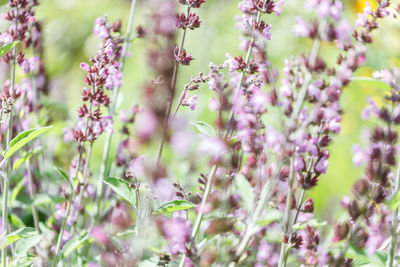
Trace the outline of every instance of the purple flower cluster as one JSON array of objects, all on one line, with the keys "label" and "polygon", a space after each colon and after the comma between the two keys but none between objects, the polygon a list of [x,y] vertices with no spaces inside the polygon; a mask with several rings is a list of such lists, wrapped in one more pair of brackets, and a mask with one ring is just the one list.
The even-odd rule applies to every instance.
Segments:
[{"label": "purple flower cluster", "polygon": [[[355,245],[358,249],[362,249],[366,248],[369,254],[374,254],[384,243],[391,235],[391,231],[397,227],[395,223],[392,230],[392,220],[397,220],[397,212],[394,219],[390,217],[390,209],[385,204],[390,197],[394,195],[396,191],[393,192],[398,174],[395,174],[396,156],[398,153],[398,134],[393,128],[400,123],[399,105],[400,101],[399,94],[399,74],[397,70],[390,70],[386,69],[379,72],[375,72],[373,76],[388,84],[392,89],[391,93],[386,99],[387,102],[380,108],[373,100],[369,100],[369,105],[362,113],[366,119],[365,113],[373,115],[382,122],[382,126],[376,126],[370,134],[369,149],[364,149],[358,145],[353,146],[353,161],[356,166],[360,166],[366,164],[364,175],[354,183],[353,190],[354,198],[352,199],[345,197],[341,204],[347,209],[349,216],[348,220],[337,225],[333,239],[334,242],[344,240]],[[339,254],[330,254],[329,261],[332,263],[339,264],[345,262],[352,262],[344,257],[345,253],[343,252]]]},{"label": "purple flower cluster", "polygon": [[[96,140],[103,131],[112,131],[112,117],[102,115],[101,107],[108,107],[110,100],[105,90],[111,90],[122,86],[122,74],[119,70],[122,48],[123,38],[120,33],[121,27],[121,22],[117,21],[111,24],[107,22],[107,17],[98,17],[95,23],[94,32],[102,41],[96,54],[91,60],[92,65],[85,63],[81,63],[80,67],[87,73],[85,80],[87,86],[82,89],[82,98],[83,104],[78,110],[78,116],[80,119],[76,126],[72,131],[73,137],[76,141],[81,142],[87,141],[92,142]],[[66,135],[70,134],[67,129]]]}]

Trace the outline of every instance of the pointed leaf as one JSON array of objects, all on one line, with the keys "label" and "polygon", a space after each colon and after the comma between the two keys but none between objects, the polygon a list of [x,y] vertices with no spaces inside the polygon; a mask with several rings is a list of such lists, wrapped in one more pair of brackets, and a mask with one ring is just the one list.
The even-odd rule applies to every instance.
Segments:
[{"label": "pointed leaf", "polygon": [[16,215],[14,214],[10,214],[9,217],[9,222],[17,228],[22,228],[26,227],[22,220]]},{"label": "pointed leaf", "polygon": [[87,234],[89,233],[83,233],[79,236],[77,236],[68,241],[64,246],[62,251],[63,253],[63,257],[66,257],[70,255],[71,253],[85,245],[85,244],[93,242],[93,238],[92,238]]},{"label": "pointed leaf", "polygon": [[67,183],[70,187],[72,190],[73,186],[67,173],[62,169],[58,167],[54,167],[60,175]]},{"label": "pointed leaf", "polygon": [[28,152],[23,155],[14,162],[13,168],[14,170],[16,169],[22,164],[26,161],[30,159],[33,155],[41,151],[42,150],[41,147],[37,147],[39,148],[35,148],[35,149]]},{"label": "pointed leaf", "polygon": [[104,183],[111,187],[112,190],[121,197],[123,198],[134,206],[136,201],[135,198],[135,193],[134,189],[130,187],[130,184],[126,181],[122,179],[113,177],[109,177],[104,179]]},{"label": "pointed leaf", "polygon": [[324,226],[328,223],[327,222],[322,220],[316,219],[310,219],[310,220],[300,223],[298,223],[294,224],[292,228],[293,228],[294,231],[301,230],[305,228],[306,228],[307,225],[309,225],[315,228],[319,227]]},{"label": "pointed leaf", "polygon": [[16,242],[15,247],[15,253],[16,257],[21,257],[26,255],[30,248],[31,248],[37,245],[42,239],[42,235],[38,234],[35,234],[22,239]]},{"label": "pointed leaf", "polygon": [[31,227],[26,227],[13,232],[4,237],[0,239],[0,249],[2,249],[15,242],[22,238],[26,237],[31,236],[37,233],[35,229]]},{"label": "pointed leaf", "polygon": [[14,188],[12,192],[10,197],[9,204],[11,206],[16,198],[23,187],[24,185],[25,179],[21,179]]},{"label": "pointed leaf", "polygon": [[189,123],[196,127],[199,132],[207,136],[214,137],[216,136],[216,132],[214,128],[209,124],[205,122],[201,121],[194,121]]},{"label": "pointed leaf", "polygon": [[380,80],[375,79],[368,77],[354,77],[350,79],[352,80],[351,81],[363,82],[369,84],[367,85],[376,86],[385,89],[391,90],[392,89],[389,85],[384,82]]},{"label": "pointed leaf", "polygon": [[0,48],[0,57],[1,57],[6,53],[12,49],[15,45],[19,43],[19,41],[16,41],[5,45]]},{"label": "pointed leaf", "polygon": [[32,129],[25,131],[19,134],[12,140],[11,141],[9,145],[9,148],[4,151],[3,154],[4,158],[7,159],[11,157],[12,155],[29,142],[31,141],[40,135],[46,132],[52,128],[54,126],[47,126],[49,127],[44,127],[40,128]]},{"label": "pointed leaf", "polygon": [[170,201],[163,204],[154,212],[154,214],[169,213],[171,213],[177,211],[191,209],[197,206],[193,203],[186,200],[173,200],[175,201]]}]

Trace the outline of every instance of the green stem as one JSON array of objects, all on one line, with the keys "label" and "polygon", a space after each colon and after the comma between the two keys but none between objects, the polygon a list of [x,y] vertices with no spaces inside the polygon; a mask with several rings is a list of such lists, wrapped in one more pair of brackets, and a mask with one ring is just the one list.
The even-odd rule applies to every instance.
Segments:
[{"label": "green stem", "polygon": [[[171,113],[174,98],[176,91],[176,86],[178,74],[179,64],[176,60],[174,67],[170,90],[171,88],[170,100],[169,98],[166,114],[166,116],[164,120],[164,126],[163,124],[164,133],[161,139],[161,141],[159,145],[157,154],[156,159],[156,168],[160,167],[159,166],[165,142],[165,132],[167,131],[168,127],[169,120]],[[182,34],[178,51],[179,56],[182,51],[184,46],[187,30],[185,27]],[[188,6],[187,11],[187,16],[185,17],[188,17],[190,13],[190,6]]]},{"label": "green stem", "polygon": [[37,211],[36,206],[34,203],[35,196],[34,189],[33,180],[33,176],[30,163],[30,162],[29,158],[26,162],[26,166],[28,174],[29,179],[28,183],[30,194],[30,196],[32,200],[32,213],[34,224],[34,226],[37,232],[40,233],[39,222],[38,212]]},{"label": "green stem", "polygon": [[[103,182],[105,177],[109,155],[112,137],[112,133],[107,132],[105,144],[104,144],[102,161],[100,169],[100,173],[98,181],[97,191],[96,198],[97,196],[97,201],[96,205],[97,209],[95,220],[97,221],[100,215],[102,199],[104,194],[104,186]],[[127,55],[129,50],[130,42],[133,31],[133,25],[135,14],[137,0],[132,0],[131,5],[129,18],[126,37],[124,43],[123,52],[121,60],[120,71],[123,72],[125,66]],[[117,104],[118,97],[120,88],[116,86],[113,91],[112,97],[110,103],[110,109],[109,113],[114,117],[116,112]]]},{"label": "green stem", "polygon": [[[290,215],[291,208],[292,202],[293,189],[294,179],[294,154],[291,158],[290,163],[290,171],[288,189],[286,202],[286,206],[284,220],[285,225],[284,226],[284,233],[287,235],[289,232],[291,226]],[[281,247],[280,256],[278,266],[281,267],[285,267],[287,259],[286,244],[282,242]]]},{"label": "green stem", "polygon": [[[8,204],[9,184],[9,180],[11,176],[11,171],[12,171],[9,160],[7,160],[6,167],[6,177],[4,178],[3,187],[4,192],[3,193],[2,217],[2,235],[7,235],[8,231]],[[10,97],[13,99],[14,90],[15,86],[15,77],[16,59],[17,49],[15,45],[12,50],[13,60],[11,66],[11,76]],[[6,141],[6,148],[8,148],[12,137],[13,127],[13,104],[12,102],[10,109],[8,120],[8,127]],[[2,256],[2,266],[7,267],[7,247],[4,247],[1,252]]]},{"label": "green stem", "polygon": [[[192,230],[191,238],[195,242],[202,220],[204,215],[203,211],[205,207],[209,194],[211,191],[213,178],[218,167],[218,164],[215,164],[212,168],[208,177],[205,191],[203,195],[202,202],[200,206],[200,210],[196,218],[195,224]],[[235,91],[234,90],[233,100],[237,97],[243,84],[246,72],[243,71],[239,82]],[[255,39],[254,37],[253,37],[248,48],[245,61],[247,66],[249,64]],[[232,129],[227,129],[224,135],[224,139],[228,138],[232,133]],[[235,114],[232,108],[228,120],[230,125],[232,121]],[[183,254],[179,267],[184,267],[184,262],[186,258],[186,254]],[[258,12],[256,21],[259,22],[261,18],[261,12]]]},{"label": "green stem", "polygon": [[[88,183],[88,176],[89,166],[90,160],[92,153],[93,142],[90,142],[88,150],[86,157],[85,165],[84,167],[82,176],[83,176],[82,182],[83,186],[80,190],[79,192],[78,201],[78,208],[80,208],[83,197],[84,192],[86,187]],[[73,230],[71,234],[72,236],[73,234]],[[75,226],[73,229],[74,230]]]},{"label": "green stem", "polygon": [[[277,178],[280,172],[280,166],[275,175],[265,183],[260,194],[259,200],[256,206],[254,214],[253,214],[249,224],[246,228],[246,232],[241,241],[236,252],[236,257],[239,261],[242,256],[247,250],[249,244],[252,237],[256,232],[255,230],[258,221],[266,205],[270,199],[278,179]],[[231,262],[229,266],[232,267],[236,266],[236,262]]]},{"label": "green stem", "polygon": [[[392,237],[390,248],[389,256],[386,265],[388,267],[392,267],[394,263],[394,260],[396,255],[396,251],[398,239],[397,229],[398,227],[398,218],[399,208],[397,208],[393,211],[392,216],[392,227],[391,231]],[[395,188],[394,195],[398,194],[400,185],[400,159],[399,161],[396,175]]]},{"label": "green stem", "polygon": [[[73,188],[70,196],[68,200],[66,212],[58,238],[57,242],[55,255],[52,266],[56,267],[60,257],[61,247],[63,237],[67,221],[71,211],[71,207],[77,188],[78,185],[79,187],[79,183],[78,182],[74,188]],[[80,148],[76,169],[73,178],[74,179],[78,176],[79,170],[81,166],[82,157],[83,155],[84,142],[83,140],[80,144]],[[86,120],[85,130],[84,131],[86,137],[88,133],[89,119],[89,115]],[[89,114],[91,114],[92,113],[93,103],[91,102],[89,110]]]}]

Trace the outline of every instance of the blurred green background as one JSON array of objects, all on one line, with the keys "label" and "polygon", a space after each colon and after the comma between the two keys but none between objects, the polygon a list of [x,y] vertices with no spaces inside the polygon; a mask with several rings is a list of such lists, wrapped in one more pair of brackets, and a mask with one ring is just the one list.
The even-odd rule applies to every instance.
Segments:
[{"label": "blurred green background", "polygon": [[[125,29],[129,13],[130,0],[40,0],[41,5],[36,9],[37,19],[44,22],[45,54],[46,67],[51,80],[50,93],[52,98],[64,104],[66,115],[69,119],[68,125],[72,125],[76,120],[76,110],[80,103],[80,93],[85,73],[79,68],[79,63],[87,60],[96,52],[98,40],[92,33],[95,18],[107,14],[111,22],[121,17]],[[344,111],[342,131],[331,146],[331,158],[328,173],[321,177],[319,185],[310,193],[314,196],[318,216],[329,219],[335,215],[342,196],[350,193],[352,182],[362,174],[362,169],[356,169],[352,163],[351,147],[354,143],[365,144],[367,139],[365,132],[368,124],[360,119],[360,112],[365,105],[365,100],[368,95],[380,96],[384,93],[381,89],[372,87],[359,82],[354,82],[344,90],[341,102]],[[199,11],[203,23],[199,30],[189,31],[185,47],[188,52],[193,54],[195,59],[189,67],[181,68],[178,85],[180,89],[190,80],[190,76],[202,72],[207,73],[209,61],[220,65],[225,59],[225,53],[236,55],[243,54],[238,50],[239,33],[235,28],[234,16],[238,15],[237,0],[209,0]],[[283,11],[280,17],[273,15],[264,18],[272,27],[272,39],[268,44],[268,53],[272,64],[280,70],[283,66],[284,59],[308,51],[312,45],[310,40],[294,37],[291,30],[296,16],[311,18],[314,14],[304,9],[303,0],[287,0],[283,7]],[[400,66],[400,22],[393,18],[387,18],[381,27],[385,29],[376,31],[374,44],[370,45],[365,66],[357,72],[355,76],[370,76],[374,70],[389,67]],[[141,88],[146,80],[152,79],[146,67],[146,41],[138,40],[131,45],[131,57],[127,62],[124,77],[124,84],[120,99],[122,108],[128,108],[136,103],[140,104]],[[208,88],[203,85],[197,93],[199,101],[196,111],[185,111],[192,117],[208,122],[213,122],[207,110],[207,102],[211,94]],[[366,1],[358,0],[356,1],[345,1],[345,16],[354,26],[357,13],[362,11]],[[146,0],[139,1],[134,25],[144,24],[147,20],[149,12],[145,7]],[[103,137],[96,145],[91,165],[93,173],[98,173],[101,158]],[[338,50],[324,43],[321,48],[321,55],[332,62]],[[59,151],[73,152],[60,138],[55,138],[54,145],[60,147]],[[61,122],[52,134],[60,137],[65,123]],[[71,155],[63,155],[64,164],[68,165]],[[118,137],[114,139],[114,154]]]}]

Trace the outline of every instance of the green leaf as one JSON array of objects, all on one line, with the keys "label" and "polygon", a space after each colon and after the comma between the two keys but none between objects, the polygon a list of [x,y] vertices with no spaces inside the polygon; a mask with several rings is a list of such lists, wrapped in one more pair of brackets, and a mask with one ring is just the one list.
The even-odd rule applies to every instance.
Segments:
[{"label": "green leaf", "polygon": [[171,213],[177,211],[190,209],[195,207],[197,206],[193,203],[186,200],[175,200],[164,203],[153,213],[156,214],[167,213]]},{"label": "green leaf", "polygon": [[4,151],[3,154],[4,158],[7,159],[11,157],[12,155],[29,142],[31,141],[40,135],[46,132],[52,128],[54,126],[49,126],[47,127],[37,128],[28,130],[23,132],[19,134],[12,140],[11,141],[9,145],[9,148]]},{"label": "green leaf", "polygon": [[129,202],[134,206],[136,201],[135,198],[135,193],[134,189],[130,187],[130,184],[126,181],[122,179],[118,178],[110,177],[104,179],[104,183],[111,187],[112,190],[117,194]]},{"label": "green leaf", "polygon": [[22,220],[17,216],[14,214],[10,214],[9,217],[9,222],[17,228],[21,228],[26,227]]},{"label": "green leaf", "polygon": [[389,85],[384,82],[380,80],[375,79],[367,77],[354,77],[350,79],[352,80],[351,81],[361,82],[366,83],[373,86],[381,87],[381,88],[390,90],[392,89]]},{"label": "green leaf", "polygon": [[23,187],[24,185],[25,179],[21,179],[14,188],[12,192],[10,198],[9,203],[10,207],[14,202],[14,201]]},{"label": "green leaf", "polygon": [[397,209],[398,207],[399,209],[400,203],[400,191],[398,191],[388,200],[387,200],[385,204],[389,207],[392,211]]},{"label": "green leaf", "polygon": [[36,235],[29,236],[20,240],[16,242],[15,247],[15,251],[16,257],[21,257],[26,255],[30,248],[31,248],[37,245],[42,239],[42,235],[38,234],[34,234]]},{"label": "green leaf", "polygon": [[16,169],[22,164],[26,161],[30,159],[33,155],[41,151],[42,149],[43,148],[39,147],[26,153],[16,160],[13,166],[14,171]]},{"label": "green leaf", "polygon": [[386,252],[382,251],[376,251],[373,255],[369,255],[366,250],[365,248],[361,249],[357,247],[354,244],[350,244],[350,245],[346,252],[346,257],[354,260],[355,263],[354,266],[369,266],[380,267],[384,267],[388,256]]},{"label": "green leaf", "polygon": [[207,136],[214,137],[216,136],[216,132],[214,128],[209,124],[205,122],[201,121],[194,121],[189,123],[196,127],[199,132],[202,133]]},{"label": "green leaf", "polygon": [[2,249],[15,242],[22,238],[28,237],[33,235],[37,233],[35,229],[31,227],[26,227],[13,232],[9,234],[1,239],[0,240],[0,249]]},{"label": "green leaf", "polygon": [[274,222],[280,222],[280,221],[282,217],[282,212],[277,209],[266,209],[268,210],[264,213],[266,214],[260,218],[257,223],[260,227],[264,227]]},{"label": "green leaf", "polygon": [[294,231],[300,230],[304,229],[307,225],[309,225],[315,228],[316,228],[327,225],[327,222],[323,220],[316,219],[312,219],[301,223],[297,223],[292,226],[294,227],[292,227]]},{"label": "green leaf", "polygon": [[65,198],[60,196],[50,196],[46,194],[37,194],[34,199],[33,201],[33,205],[38,206],[49,204],[60,203],[64,202]]},{"label": "green leaf", "polygon": [[67,183],[70,187],[72,190],[73,186],[67,173],[62,169],[58,167],[54,167],[60,175]]},{"label": "green leaf", "polygon": [[29,256],[29,257],[24,256],[26,257],[16,258],[11,264],[11,266],[20,267],[32,267],[33,265],[33,261],[34,257]]},{"label": "green leaf", "polygon": [[234,182],[235,187],[238,192],[240,192],[241,196],[241,201],[243,202],[243,206],[247,209],[246,210],[250,212],[253,207],[254,199],[255,201],[255,196],[253,188],[249,182],[244,175],[240,174],[235,177]]},{"label": "green leaf", "polygon": [[64,246],[62,251],[63,253],[63,257],[67,257],[73,252],[78,249],[82,247],[86,244],[93,242],[93,238],[90,237],[88,233],[83,232],[80,236],[75,237],[68,241]]},{"label": "green leaf", "polygon": [[1,57],[10,50],[17,44],[20,42],[18,41],[16,41],[5,45],[0,48],[0,57]]}]

